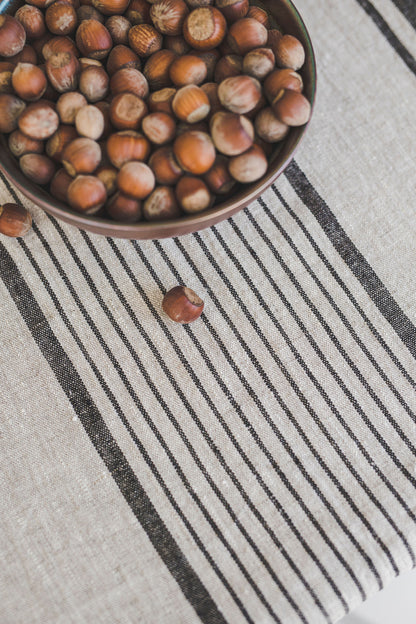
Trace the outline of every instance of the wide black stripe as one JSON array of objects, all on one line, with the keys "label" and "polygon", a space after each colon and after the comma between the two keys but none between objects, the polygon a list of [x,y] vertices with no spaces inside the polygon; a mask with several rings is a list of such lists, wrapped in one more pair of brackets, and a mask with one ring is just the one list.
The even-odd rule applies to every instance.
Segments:
[{"label": "wide black stripe", "polygon": [[299,197],[312,213],[328,237],[334,247],[352,272],[359,281],[379,310],[391,325],[411,354],[416,358],[416,328],[402,310],[361,253],[348,236],[324,200],[318,193],[296,163],[293,161],[285,171],[285,175]]},{"label": "wide black stripe", "polygon": [[[367,561],[367,556],[347,527],[318,487],[277,427],[273,419],[262,404],[257,393],[235,365],[226,348],[214,328],[210,327],[210,331],[226,357],[228,362],[255,403],[260,412],[279,440],[294,463],[342,529],[356,546],[363,558]],[[208,290],[216,306],[245,351],[267,387],[271,392],[290,421],[295,423],[293,416],[275,387],[256,358],[225,310],[220,301],[181,243],[179,239],[174,239],[176,244],[204,287]],[[299,504],[326,543],[333,552],[353,580],[364,599],[365,593],[360,582],[351,567],[328,536],[323,527],[319,524],[295,489],[291,485],[290,481],[280,472],[279,467],[273,457],[263,443],[249,421],[245,418],[243,422],[250,432],[255,442],[266,456],[286,487]],[[319,457],[301,427],[299,433],[319,461],[324,461]],[[381,586],[381,579],[372,561],[369,565]],[[165,259],[174,274],[178,273],[165,254]],[[280,362],[278,356],[274,354],[276,363]],[[297,395],[302,398],[302,394],[298,390]],[[159,243],[155,243],[163,253]]]},{"label": "wide black stripe", "polygon": [[[358,438],[339,412],[334,412],[340,423],[357,446],[371,467],[382,480],[413,520],[416,521],[416,515],[390,482],[389,482],[384,473],[376,464],[373,457],[366,450]],[[292,240],[271,211],[262,200],[260,202],[271,221],[288,242],[307,270],[312,276],[322,292],[328,296],[329,300],[332,300],[334,310],[338,307],[332,299],[330,294],[321,283],[299,251]],[[270,239],[266,235],[264,231],[255,222],[254,226],[267,244],[275,251],[274,247]],[[287,204],[276,189],[276,193],[284,205]],[[346,318],[345,320],[348,328],[349,323]],[[340,311],[341,319],[344,314]],[[372,495],[371,490],[367,494]],[[354,469],[351,465],[350,469]],[[249,216],[248,210],[246,213]]]},{"label": "wide black stripe", "polygon": [[[252,281],[238,260],[214,226],[213,231],[217,239],[252,291],[256,296],[260,304],[281,334],[299,362],[311,379],[313,377],[303,359],[294,347],[286,333],[257,288]],[[326,471],[353,511],[360,519],[369,532],[385,553],[390,562],[395,573],[398,574],[399,570],[388,548],[380,538],[371,524],[357,506],[352,498],[330,470]],[[311,338],[304,325],[278,286],[268,272],[264,265],[249,245],[233,221],[230,221],[232,227],[256,261],[259,267],[302,330],[307,337]],[[275,360],[274,351],[265,337],[259,332],[256,321],[248,314],[250,323],[259,335],[267,350]],[[320,391],[324,399],[328,398],[326,393],[314,377],[314,384]],[[286,371],[285,376],[290,382],[294,390],[298,393],[298,388]],[[307,406],[313,418],[318,419],[317,415],[308,404]],[[241,298],[237,295],[236,299],[241,306]],[[327,401],[330,407],[334,408],[332,401]],[[206,245],[200,241],[201,247]],[[306,403],[300,395],[302,402]],[[285,264],[281,260],[282,267]],[[217,271],[219,267],[215,264]]]},{"label": "wide black stripe", "polygon": [[367,0],[356,0],[356,1],[370,17],[377,27],[382,33],[386,39],[410,70],[416,75],[416,61],[396,35],[391,29],[388,24],[374,6]]},{"label": "wide black stripe", "polygon": [[[352,293],[314,239],[305,225],[295,212],[285,200],[274,184],[271,188],[282,204],[300,229],[311,245],[317,255],[333,278],[343,291],[356,309],[373,335],[386,352],[389,357],[403,376],[412,387],[416,389],[416,382],[412,377],[386,342],[383,337],[369,318]],[[277,223],[274,216],[264,202],[262,206],[274,223]]]},{"label": "wide black stripe", "polygon": [[226,621],[157,512],[138,479],[111,433],[67,354],[52,330],[46,318],[15,263],[3,244],[0,241],[1,274],[3,281],[37,345],[66,395],[90,440],[116,483],[130,508],[145,531],[156,551],[178,584],[183,593],[202,621],[208,624],[225,624]]},{"label": "wide black stripe", "polygon": [[[225,547],[247,581],[276,622],[281,622],[259,588],[255,583],[235,551],[230,545],[203,503],[191,486],[173,453],[155,425],[152,418],[145,409],[136,392],[128,380],[122,367],[113,354],[104,340],[93,320],[87,312],[73,286],[42,234],[38,231],[38,235],[61,277],[78,306],[85,319],[99,341],[129,393],[152,431],[167,455],[187,490],[202,513],[218,538]],[[143,377],[175,427],[179,427],[162,395],[148,373],[145,365],[140,359],[102,298],[63,230],[53,217],[51,220],[81,271],[95,297],[106,314],[115,330],[131,354]],[[186,436],[181,431],[181,437],[185,442]],[[238,601],[241,610],[242,602]],[[246,611],[244,610],[247,619],[249,619]],[[196,454],[193,450],[194,460]],[[230,588],[228,582],[226,587]]]},{"label": "wide black stripe", "polygon": [[[330,408],[332,412],[357,444],[362,449],[371,466],[382,479],[403,506],[413,520],[416,520],[416,516],[375,463],[373,458],[369,455],[347,424],[329,396],[303,360],[285,332],[282,335],[297,360],[301,365]],[[415,556],[407,540],[387,511],[363,480],[319,418],[313,418],[334,449],[373,503],[378,508],[401,539],[411,558],[412,563],[415,564]],[[231,219],[230,224],[237,235],[245,246],[247,250],[257,263],[262,272],[285,305],[288,303],[282,292],[256,253],[233,220]],[[259,234],[280,262],[280,257],[274,245],[247,210],[247,215],[254,228]],[[370,532],[386,553],[396,572],[397,568],[391,558],[391,553],[375,533],[371,524],[359,513],[360,517]],[[268,316],[281,332],[281,327],[274,315],[268,309]],[[254,287],[254,291],[262,306],[266,310],[266,305],[258,290]],[[290,305],[289,311],[295,320],[299,320]],[[357,514],[357,509],[350,496],[349,502],[353,509]],[[282,268],[289,274],[287,265],[282,261]],[[232,257],[229,247],[225,246],[228,255]],[[233,256],[234,264],[239,264]],[[300,328],[305,329],[302,322]],[[216,232],[218,238],[219,234]]]},{"label": "wide black stripe", "polygon": [[416,4],[415,0],[391,0],[396,6],[403,14],[412,26],[416,29]]}]

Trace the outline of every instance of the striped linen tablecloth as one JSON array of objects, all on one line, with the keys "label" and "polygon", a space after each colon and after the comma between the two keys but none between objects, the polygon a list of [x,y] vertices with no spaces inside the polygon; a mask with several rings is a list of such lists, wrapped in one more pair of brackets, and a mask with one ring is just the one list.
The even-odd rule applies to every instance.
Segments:
[{"label": "striped linen tablecloth", "polygon": [[[334,622],[415,564],[416,540],[416,332],[415,271],[416,249],[416,6],[413,0],[297,0],[315,45],[319,75],[318,97],[313,122],[296,159],[263,197],[233,218],[208,230],[171,240],[139,242],[107,239],[61,224],[30,204],[35,226],[26,238],[0,240],[0,407],[1,521],[0,624],[169,624],[312,623]],[[190,326],[177,326],[161,313],[162,292],[178,283],[187,284],[206,300],[203,317]],[[2,178],[0,200],[27,202]]]}]

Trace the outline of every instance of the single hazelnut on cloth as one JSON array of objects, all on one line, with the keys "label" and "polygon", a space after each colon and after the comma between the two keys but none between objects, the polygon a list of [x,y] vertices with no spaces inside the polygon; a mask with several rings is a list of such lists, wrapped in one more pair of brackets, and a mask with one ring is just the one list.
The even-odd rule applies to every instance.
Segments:
[{"label": "single hazelnut on cloth", "polygon": [[176,286],[170,290],[163,296],[162,307],[165,313],[174,321],[181,324],[186,324],[195,321],[201,314],[204,308],[204,302],[193,290],[185,286]]}]

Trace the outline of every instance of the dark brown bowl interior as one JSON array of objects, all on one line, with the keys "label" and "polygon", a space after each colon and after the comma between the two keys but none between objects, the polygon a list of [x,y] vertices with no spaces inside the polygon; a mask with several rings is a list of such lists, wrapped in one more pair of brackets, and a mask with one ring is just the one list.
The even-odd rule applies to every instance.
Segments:
[{"label": "dark brown bowl interior", "polygon": [[[13,155],[8,151],[6,138],[1,135],[2,149],[0,160],[0,168],[13,184],[33,202],[55,217],[82,229],[107,236],[132,239],[154,239],[178,236],[206,228],[230,217],[256,199],[267,187],[271,185],[287,166],[291,160],[305,133],[308,124],[299,128],[292,128],[288,136],[276,150],[272,157],[267,174],[256,183],[239,187],[239,190],[228,199],[201,213],[183,217],[174,220],[154,223],[143,222],[128,224],[72,212],[67,206],[51,197],[47,191],[31,182],[22,174]],[[313,106],[316,87],[316,70],[314,53],[308,32],[298,12],[290,0],[264,0],[254,3],[266,9],[275,19],[285,33],[294,35],[303,43],[306,53],[306,62],[301,71],[304,83],[304,93]],[[14,0],[10,3],[4,2],[0,5],[0,12],[14,13],[23,2],[19,0]]]}]

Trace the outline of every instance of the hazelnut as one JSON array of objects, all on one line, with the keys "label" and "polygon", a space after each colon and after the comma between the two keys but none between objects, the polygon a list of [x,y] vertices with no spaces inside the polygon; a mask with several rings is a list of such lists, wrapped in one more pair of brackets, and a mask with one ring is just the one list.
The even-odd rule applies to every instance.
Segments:
[{"label": "hazelnut", "polygon": [[199,298],[194,291],[187,287],[183,286],[176,286],[170,290],[164,295],[162,303],[162,308],[172,321],[182,324],[186,324],[194,321],[199,318],[204,308],[204,304],[203,300]]},{"label": "hazelnut", "polygon": [[79,79],[79,89],[89,102],[95,103],[103,99],[107,95],[110,79],[103,67],[95,66],[92,65],[82,70]]},{"label": "hazelnut", "polygon": [[161,33],[165,35],[177,35],[181,34],[184,21],[189,12],[189,10],[186,4],[183,0],[159,0],[150,8],[150,17],[156,29]]},{"label": "hazelnut", "polygon": [[43,71],[35,65],[27,63],[19,63],[15,68],[12,75],[12,85],[17,95],[23,99],[30,102],[37,100],[43,95],[46,89],[47,83],[46,77]]},{"label": "hazelnut", "polygon": [[148,109],[144,100],[131,93],[122,93],[117,95],[112,99],[109,112],[111,122],[114,127],[120,130],[133,130],[139,127],[142,120],[148,113]]},{"label": "hazelnut", "polygon": [[153,173],[149,166],[144,163],[132,161],[123,165],[120,170],[117,177],[117,184],[120,191],[125,194],[139,200],[145,199],[153,190],[155,185],[155,178]]},{"label": "hazelnut", "polygon": [[92,5],[102,13],[105,15],[119,15],[123,14],[126,10],[129,4],[129,0],[92,0]]},{"label": "hazelnut", "polygon": [[228,171],[229,159],[222,155],[218,155],[212,167],[204,176],[204,180],[209,188],[215,195],[220,194],[225,194],[229,193],[236,183]]},{"label": "hazelnut", "polygon": [[263,9],[255,5],[249,7],[246,17],[254,19],[260,22],[264,26],[269,30],[270,25],[270,21],[268,13]]},{"label": "hazelnut", "polygon": [[164,146],[155,151],[150,158],[149,165],[154,172],[157,183],[163,185],[175,185],[182,176],[183,174],[183,170],[178,164],[175,158],[171,147]]},{"label": "hazelnut", "polygon": [[77,132],[73,125],[60,125],[56,131],[48,140],[46,144],[46,152],[48,156],[56,161],[60,162],[62,157],[63,152],[65,148],[69,143],[77,138]]},{"label": "hazelnut", "polygon": [[53,54],[63,53],[65,52],[73,54],[76,58],[80,56],[79,52],[73,40],[68,37],[64,36],[58,36],[50,39],[43,45],[42,50],[42,55],[45,61]]},{"label": "hazelnut", "polygon": [[107,141],[107,154],[110,161],[116,168],[120,168],[126,163],[130,161],[146,161],[149,155],[151,148],[150,143],[147,138],[137,132],[127,130],[110,135]]},{"label": "hazelnut", "polygon": [[114,46],[121,45],[128,45],[128,33],[132,25],[130,21],[125,17],[121,15],[113,15],[106,20],[105,25],[111,36]]},{"label": "hazelnut", "polygon": [[268,35],[267,46],[273,50],[277,42],[283,35],[283,34],[279,29],[275,28],[273,29],[269,29],[268,31]]},{"label": "hazelnut", "polygon": [[[104,120],[104,129],[102,134],[100,138],[103,140],[107,139],[110,134],[114,131],[110,118],[110,106],[109,102],[105,101],[101,101],[95,102],[94,106],[100,110],[103,116]],[[107,152],[105,149],[103,153]]]},{"label": "hazelnut", "polygon": [[32,228],[32,218],[30,213],[22,206],[11,203],[7,203],[0,206],[0,233],[10,237],[22,237]]},{"label": "hazelnut", "polygon": [[11,16],[3,13],[0,17],[0,55],[7,57],[12,57],[19,53],[24,47],[26,40],[26,33],[24,28],[18,20]]},{"label": "hazelnut", "polygon": [[147,103],[151,112],[165,112],[169,114],[173,114],[172,104],[174,97],[176,94],[176,89],[172,88],[165,88],[154,92],[150,94]]},{"label": "hazelnut", "polygon": [[203,60],[193,55],[184,55],[174,60],[170,66],[169,74],[172,82],[175,86],[180,87],[191,84],[199,85],[204,82],[207,75],[207,67]]},{"label": "hazelnut", "polygon": [[234,51],[236,53],[243,56],[253,49],[263,47],[267,44],[268,34],[267,28],[255,19],[251,18],[243,18],[231,25],[228,35],[228,43]]},{"label": "hazelnut", "polygon": [[303,66],[305,59],[305,51],[300,41],[291,35],[286,34],[279,38],[273,48],[276,59],[276,63],[279,67],[292,69],[296,71]]},{"label": "hazelnut", "polygon": [[160,112],[156,112],[150,114],[143,118],[142,123],[142,128],[143,132],[151,142],[157,145],[162,145],[173,140],[176,134],[176,124],[174,119],[166,113]]},{"label": "hazelnut", "polygon": [[74,177],[80,174],[86,174],[93,173],[97,168],[101,160],[101,149],[98,143],[91,139],[82,137],[72,141],[67,145],[66,145],[62,155],[62,163],[69,174]]},{"label": "hazelnut", "polygon": [[72,53],[66,52],[51,54],[46,61],[46,72],[50,82],[54,89],[60,93],[68,91],[74,91],[77,87],[80,68],[78,60]]},{"label": "hazelnut", "polygon": [[54,162],[49,157],[42,154],[29,153],[22,156],[19,160],[19,165],[21,170],[27,178],[28,177],[32,182],[42,185],[48,184],[54,175],[56,168]]},{"label": "hazelnut", "polygon": [[20,130],[16,129],[9,135],[8,144],[9,148],[11,152],[15,157],[19,158],[25,154],[30,153],[43,153],[43,142],[39,140],[32,139],[23,134]]},{"label": "hazelnut", "polygon": [[178,90],[172,102],[172,109],[176,116],[181,120],[190,123],[195,123],[207,117],[210,111],[210,106],[208,97],[201,88],[195,85],[187,85]]},{"label": "hazelnut", "polygon": [[10,63],[6,61],[0,61],[0,93],[13,93],[12,80],[12,74],[15,68],[14,64]]},{"label": "hazelnut", "polygon": [[261,85],[258,80],[249,76],[244,75],[228,78],[220,83],[218,89],[218,96],[222,105],[231,112],[242,114],[247,113],[255,108],[261,99],[262,93]]},{"label": "hazelnut", "polygon": [[18,126],[21,131],[29,137],[34,139],[41,140],[49,138],[57,129],[59,125],[59,117],[50,105],[50,104],[44,101],[39,101],[28,105],[24,111],[20,115],[18,122]]},{"label": "hazelnut", "polygon": [[214,145],[209,134],[198,131],[189,131],[176,138],[173,148],[174,155],[178,163],[185,171],[196,175],[200,175],[207,172],[212,166],[215,160],[216,155]]},{"label": "hazelnut", "polygon": [[254,129],[250,120],[243,116],[228,112],[224,112],[220,111],[214,115],[210,122],[211,136],[216,148],[225,155],[232,156],[238,155],[244,152],[252,146],[254,138]]},{"label": "hazelnut", "polygon": [[102,181],[106,189],[107,196],[113,195],[117,190],[117,186],[116,181],[118,173],[118,170],[114,167],[110,165],[101,165],[95,172],[95,176]]},{"label": "hazelnut", "polygon": [[78,22],[90,19],[95,19],[100,22],[104,24],[104,16],[96,9],[92,6],[88,5],[82,5],[76,10]]},{"label": "hazelnut", "polygon": [[25,102],[13,94],[0,94],[0,132],[5,133],[10,133],[18,127],[18,120],[21,114],[24,110],[26,106]]},{"label": "hazelnut", "polygon": [[203,132],[204,133],[209,134],[209,123],[205,120],[195,123],[196,124],[191,124],[184,122],[179,123],[176,128],[176,135],[177,137],[188,132],[193,131]]},{"label": "hazelnut", "polygon": [[143,72],[152,90],[158,90],[170,86],[172,81],[171,80],[169,72],[172,64],[178,56],[172,51],[163,49],[151,55],[146,62]]},{"label": "hazelnut", "polygon": [[61,95],[58,100],[56,106],[56,110],[63,124],[75,124],[75,117],[78,110],[87,104],[87,100],[81,93],[74,91],[70,91]]},{"label": "hazelnut", "polygon": [[144,75],[138,70],[132,67],[125,67],[120,69],[111,77],[110,84],[110,89],[113,96],[124,92],[130,92],[144,99],[147,98],[149,91],[149,85]]},{"label": "hazelnut", "polygon": [[198,213],[212,206],[213,198],[206,184],[201,178],[187,175],[182,177],[177,184],[175,191],[178,201],[184,212],[191,214]]},{"label": "hazelnut", "polygon": [[258,180],[266,173],[268,166],[268,162],[264,152],[261,147],[257,145],[254,145],[244,153],[230,159],[229,166],[229,171],[233,178],[239,182],[244,183],[250,183]]},{"label": "hazelnut", "polygon": [[45,13],[45,22],[50,32],[56,35],[67,35],[73,32],[77,25],[78,20],[76,11],[74,7],[64,0],[57,0],[48,7]]},{"label": "hazelnut", "polygon": [[103,65],[101,61],[95,59],[91,59],[87,57],[81,57],[78,59],[79,61],[81,71],[88,68],[92,66],[103,68]]},{"label": "hazelnut", "polygon": [[272,108],[268,107],[259,112],[255,120],[255,129],[258,136],[264,141],[268,143],[274,143],[280,141],[286,137],[289,131],[289,126],[281,122],[275,115]]},{"label": "hazelnut", "polygon": [[309,101],[300,93],[290,90],[282,89],[276,97],[272,105],[273,111],[279,120],[289,126],[300,126],[306,124],[310,117],[311,107]]},{"label": "hazelnut", "polygon": [[131,0],[128,8],[124,16],[129,20],[129,22],[133,25],[148,23],[150,23],[150,4],[145,0]]},{"label": "hazelnut", "polygon": [[223,15],[217,8],[208,6],[194,9],[186,18],[184,23],[183,32],[184,38],[190,46],[198,50],[209,50],[218,46],[223,40],[226,34],[227,24]]},{"label": "hazelnut", "polygon": [[110,77],[120,69],[126,67],[132,67],[138,70],[141,70],[141,62],[138,56],[135,52],[125,45],[119,44],[112,49],[108,57],[106,67],[108,73]]},{"label": "hazelnut", "polygon": [[56,199],[64,203],[68,202],[67,201],[67,191],[73,179],[67,172],[63,167],[56,172],[51,181],[49,189],[50,194]]},{"label": "hazelnut", "polygon": [[262,80],[273,71],[275,64],[275,56],[271,49],[267,48],[256,48],[246,54],[243,61],[243,69],[244,73],[257,79]]},{"label": "hazelnut", "polygon": [[95,140],[99,139],[103,133],[104,129],[104,115],[95,105],[88,105],[80,109],[77,113],[75,119],[75,127],[79,135]]},{"label": "hazelnut", "polygon": [[106,192],[104,184],[97,177],[88,175],[78,175],[69,186],[67,192],[67,200],[72,209],[78,212],[92,215],[98,212],[105,203],[106,199]]},{"label": "hazelnut", "polygon": [[138,200],[118,192],[110,199],[106,206],[106,210],[109,217],[119,222],[132,223],[139,222],[142,218],[142,203]]},{"label": "hazelnut", "polygon": [[190,49],[189,44],[185,40],[182,35],[178,35],[174,36],[164,36],[164,49],[169,50],[180,56],[187,53]]},{"label": "hazelnut", "polygon": [[42,11],[38,8],[29,4],[25,4],[17,10],[14,17],[21,23],[26,33],[27,39],[36,39],[44,36],[46,32],[45,20]]},{"label": "hazelnut", "polygon": [[162,46],[163,37],[154,27],[148,24],[139,24],[132,27],[129,32],[129,46],[141,57],[146,57],[160,50]]},{"label": "hazelnut", "polygon": [[246,16],[249,9],[249,0],[216,0],[216,7],[222,12],[228,23],[232,23]]},{"label": "hazelnut", "polygon": [[218,62],[216,66],[214,75],[215,79],[215,82],[220,83],[227,78],[240,75],[243,73],[243,57],[233,54],[229,54],[222,57]]},{"label": "hazelnut", "polygon": [[174,192],[172,188],[167,186],[158,186],[145,201],[143,205],[143,216],[145,220],[150,222],[161,221],[177,218],[181,216],[182,212],[179,206]]},{"label": "hazelnut", "polygon": [[210,6],[214,4],[214,0],[187,0],[187,3],[190,8],[194,9],[196,8]]},{"label": "hazelnut", "polygon": [[206,51],[202,50],[193,50],[192,55],[197,57],[201,59],[205,64],[207,69],[206,80],[211,82],[214,78],[215,69],[218,62],[221,57],[220,52],[216,49]]},{"label": "hazelnut", "polygon": [[271,104],[279,92],[283,89],[287,89],[299,92],[301,92],[303,88],[303,84],[302,77],[296,71],[289,69],[277,69],[268,75],[264,83],[264,93]]},{"label": "hazelnut", "polygon": [[99,60],[106,57],[112,47],[112,41],[110,33],[104,25],[98,21],[93,19],[89,19],[81,22],[76,31],[76,43],[82,55],[88,57]]}]

